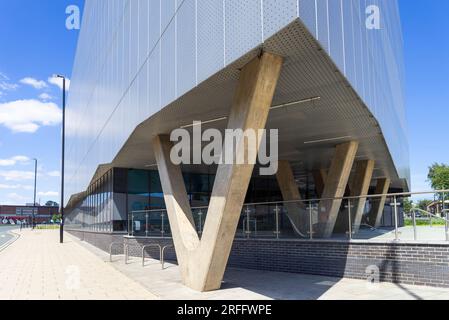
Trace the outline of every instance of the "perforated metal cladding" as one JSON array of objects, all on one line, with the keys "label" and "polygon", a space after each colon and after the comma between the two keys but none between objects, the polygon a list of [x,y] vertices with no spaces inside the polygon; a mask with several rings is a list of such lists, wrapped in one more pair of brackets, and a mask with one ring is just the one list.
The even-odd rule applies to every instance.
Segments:
[{"label": "perforated metal cladding", "polygon": [[[299,0],[299,16],[308,29],[319,41],[338,68],[347,78],[365,103],[378,120],[383,131],[393,156],[401,172],[401,176],[409,177],[408,164],[408,144],[406,136],[405,112],[403,88],[402,37],[397,1],[380,0]],[[366,25],[367,19],[371,13],[368,9],[372,4],[380,8],[381,30],[368,29]]]},{"label": "perforated metal cladding", "polygon": [[[357,0],[262,0],[258,1],[208,0],[121,0],[99,1],[87,0],[73,74],[67,113],[68,126],[67,157],[67,197],[85,188],[99,163],[110,163],[115,156],[124,164],[123,152],[128,149],[134,156],[135,164],[153,161],[145,139],[159,130],[169,130],[181,123],[222,116],[229,108],[239,69],[258,53],[260,47],[286,56],[283,74],[274,104],[318,96],[323,98],[314,106],[320,111],[296,111],[288,109],[288,120],[280,116],[279,122],[299,129],[302,125],[309,131],[285,133],[286,138],[293,147],[301,149],[303,140],[349,132],[360,137],[368,137],[361,150],[373,150],[378,160],[386,163],[388,175],[395,175],[394,167],[381,137],[369,138],[380,133],[380,129],[361,119],[371,113],[361,107],[358,95],[370,109],[378,121],[398,168],[403,168],[400,175],[407,176],[407,144],[405,136],[406,127],[403,104],[402,88],[401,41],[397,4],[394,0],[361,1]],[[368,32],[365,27],[365,8],[372,3],[379,5],[382,11],[382,28],[378,33]],[[131,133],[145,118],[151,125],[135,135]],[[325,51],[318,51],[319,46],[298,21],[298,15],[311,34],[320,41]],[[305,119],[312,119],[324,125],[316,133]],[[328,151],[308,156],[325,163]],[[346,76],[356,93],[348,85],[337,69]],[[330,117],[321,119],[322,113]]]},{"label": "perforated metal cladding", "polygon": [[[285,63],[278,87],[274,104],[299,100],[313,96],[320,96],[321,100],[271,111],[267,128],[280,129],[280,158],[293,161],[297,174],[303,174],[309,170],[320,168],[327,168],[330,164],[335,144],[354,139],[361,141],[358,155],[359,159],[375,159],[380,169],[377,175],[395,177],[397,175],[376,121],[339,72],[335,71],[336,67],[323,51],[318,51],[318,47],[306,33],[300,22],[295,22],[264,44],[266,50],[289,57]],[[113,162],[120,166],[134,166],[139,167],[139,163],[154,161],[152,151],[143,147],[151,142],[145,135],[150,136],[157,133],[169,133],[174,128],[191,123],[194,120],[203,120],[219,118],[228,114],[237,81],[238,70],[244,62],[255,56],[256,52],[249,54],[178,100],[144,123],[131,137],[125,148]],[[304,142],[346,136],[351,137],[336,142],[320,143],[313,145],[304,144]],[[227,121],[213,123],[213,127],[225,130]],[[183,170],[198,170],[187,167]],[[133,159],[129,158],[128,154],[133,154]]]},{"label": "perforated metal cladding", "polygon": [[[253,49],[263,42],[262,27],[262,4],[261,0],[247,0],[243,1],[239,0],[226,0],[224,3],[225,13],[225,64],[228,64],[236,60],[241,57],[242,53],[245,53]],[[228,12],[233,12],[233,14],[226,14]]]},{"label": "perforated metal cladding", "polygon": [[298,0],[262,0],[263,8],[263,30],[264,40],[268,39],[292,21],[298,17]]},{"label": "perforated metal cladding", "polygon": [[223,0],[197,0],[198,5],[197,8],[197,47],[198,53],[197,57],[198,67],[198,82],[201,82],[207,79],[212,74],[216,73],[224,67],[224,19],[223,21],[224,13]]},{"label": "perforated metal cladding", "polygon": [[181,96],[195,86],[196,86],[196,69],[197,65],[196,52],[196,20],[191,18],[196,16],[196,0],[186,0],[180,8],[177,17],[177,48],[176,52],[177,58],[176,62],[177,72],[177,96]]}]

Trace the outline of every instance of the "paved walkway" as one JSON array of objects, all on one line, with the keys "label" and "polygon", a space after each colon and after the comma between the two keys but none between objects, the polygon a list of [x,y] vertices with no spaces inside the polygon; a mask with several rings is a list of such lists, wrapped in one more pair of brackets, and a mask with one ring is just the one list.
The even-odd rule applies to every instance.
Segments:
[{"label": "paved walkway", "polygon": [[[239,269],[227,269],[222,290],[204,293],[196,292],[182,285],[178,266],[173,264],[166,264],[166,269],[162,270],[160,262],[156,260],[147,259],[144,267],[142,267],[142,260],[137,258],[132,259],[125,265],[123,256],[115,256],[112,264],[115,268],[141,284],[162,299],[177,300],[205,299],[218,300],[269,300],[273,299],[284,300],[442,300],[449,300],[449,289],[383,283],[372,285],[363,280],[345,279],[308,275]],[[84,247],[98,256],[104,261],[109,261],[109,255],[87,243],[82,242]]]},{"label": "paved walkway", "polygon": [[123,262],[123,256],[116,256],[111,264],[108,254],[67,234],[64,246],[58,243],[58,230],[41,230],[31,231],[27,230],[22,232],[19,239],[0,253],[0,299],[91,299],[100,300],[115,299],[119,300],[128,299],[217,299],[221,300],[240,299],[264,300],[277,299],[329,300],[384,299],[392,300],[429,299],[442,299],[449,300],[449,289],[443,289],[382,283],[375,286],[370,285],[365,281],[314,276],[238,269],[229,269],[226,274],[222,290],[205,293],[199,293],[182,286],[178,266],[169,263],[163,271],[159,261],[148,259],[144,268],[140,259],[132,259],[128,265]]},{"label": "paved walkway", "polygon": [[98,300],[119,299],[153,299],[157,298],[141,285],[127,277],[68,237],[63,245],[59,245],[59,231],[55,230],[41,231],[37,230],[33,231],[28,230],[20,232],[16,231],[22,236],[15,242],[0,253],[0,300],[19,300],[44,299],[57,300],[94,299]]}]

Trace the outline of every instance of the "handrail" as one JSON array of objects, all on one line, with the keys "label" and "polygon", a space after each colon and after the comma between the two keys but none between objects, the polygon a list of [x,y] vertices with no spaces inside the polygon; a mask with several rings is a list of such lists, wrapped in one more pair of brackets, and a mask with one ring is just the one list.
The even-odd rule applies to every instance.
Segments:
[{"label": "handrail", "polygon": [[[145,265],[145,249],[147,248],[154,247],[158,247],[159,249],[160,258],[162,255],[162,249],[161,245],[157,244],[147,244],[149,245],[144,245],[142,248],[142,267],[146,266]],[[161,262],[162,264],[162,261]]]},{"label": "handrail", "polygon": [[123,245],[124,247],[124,252],[125,250],[125,244],[122,242],[112,242],[109,247],[110,262],[114,262],[112,260],[112,249],[114,245]]},{"label": "handrail", "polygon": [[[384,194],[377,194],[358,196],[341,197],[329,198],[325,198],[309,199],[301,200],[279,201],[266,202],[248,203],[244,204],[243,207],[253,206],[258,205],[274,205],[278,204],[301,203],[306,203],[326,201],[339,200],[347,200],[368,199],[384,197],[408,197],[414,195],[436,194],[439,193],[449,193],[449,190],[435,190],[437,191],[416,192],[412,192]],[[153,209],[149,210],[144,210],[132,211],[129,213],[134,214],[152,212],[167,212],[167,209]],[[202,206],[200,207],[192,207],[191,210],[208,209],[208,206]]]},{"label": "handrail", "polygon": [[439,219],[449,223],[449,219],[448,221],[447,219],[433,214],[429,212],[419,208],[414,208],[412,209],[423,213],[432,217],[436,219]]}]

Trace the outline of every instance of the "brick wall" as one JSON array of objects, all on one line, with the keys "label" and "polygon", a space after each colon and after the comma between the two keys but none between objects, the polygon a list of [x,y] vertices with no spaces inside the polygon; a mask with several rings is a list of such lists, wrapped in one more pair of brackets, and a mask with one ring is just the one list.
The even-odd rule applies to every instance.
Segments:
[{"label": "brick wall", "polygon": [[[286,272],[361,279],[367,279],[366,271],[368,267],[376,266],[380,272],[380,281],[440,287],[449,287],[449,245],[441,244],[429,244],[358,242],[305,241],[283,240],[251,240],[235,239],[229,262],[230,267]],[[124,242],[129,245],[129,256],[141,257],[141,249],[143,245],[157,243],[163,246],[172,244],[171,239],[148,238],[129,238],[125,237]],[[111,241],[120,241],[123,235],[105,235],[97,233],[85,233],[85,240],[108,252]],[[177,261],[175,252],[173,248],[166,250],[166,260]],[[148,247],[146,255],[159,259],[158,249]]]}]

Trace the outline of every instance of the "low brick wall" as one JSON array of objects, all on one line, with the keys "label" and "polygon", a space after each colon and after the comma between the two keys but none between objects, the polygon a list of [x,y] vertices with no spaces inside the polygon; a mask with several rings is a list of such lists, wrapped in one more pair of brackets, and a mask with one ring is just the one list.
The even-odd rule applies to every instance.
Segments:
[{"label": "low brick wall", "polygon": [[[92,245],[106,252],[109,252],[111,243],[115,242],[119,243],[123,241],[124,234],[111,234],[95,232],[85,231],[79,231],[67,230],[67,232],[83,241],[87,242]],[[118,245],[113,247],[113,254],[123,254],[123,246]]]},{"label": "low brick wall", "polygon": [[[235,239],[228,266],[231,267],[318,275],[362,279],[367,279],[367,268],[377,267],[380,272],[380,280],[389,282],[440,287],[449,287],[449,245],[441,244],[425,244],[385,242],[363,242],[359,241],[347,242],[324,241],[268,240],[253,240]],[[137,238],[107,235],[96,233],[86,234],[85,240],[102,249],[107,246],[106,252],[111,242],[121,238],[129,247],[129,252],[131,256],[141,257],[141,249],[143,245],[158,243],[162,246],[173,244],[171,239],[147,238]],[[171,248],[166,251],[166,260],[176,261],[175,250]],[[148,247],[146,255],[159,259],[158,249]],[[97,238],[105,238],[101,240]]]}]

